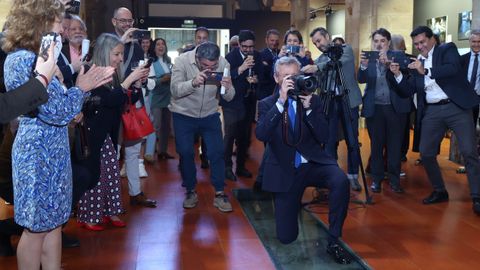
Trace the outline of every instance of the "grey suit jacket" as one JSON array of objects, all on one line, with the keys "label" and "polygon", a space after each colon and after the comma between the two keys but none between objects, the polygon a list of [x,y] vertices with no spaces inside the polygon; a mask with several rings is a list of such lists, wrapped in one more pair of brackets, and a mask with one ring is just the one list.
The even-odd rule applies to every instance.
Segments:
[{"label": "grey suit jacket", "polygon": [[[355,59],[352,47],[349,45],[343,45],[343,54],[340,60],[345,79],[346,88],[349,90],[349,97],[350,107],[353,108],[358,107],[362,102],[362,97],[361,93],[355,74]],[[327,63],[331,60],[327,55],[323,54],[315,60],[315,64],[317,65],[319,72],[322,72]]]}]

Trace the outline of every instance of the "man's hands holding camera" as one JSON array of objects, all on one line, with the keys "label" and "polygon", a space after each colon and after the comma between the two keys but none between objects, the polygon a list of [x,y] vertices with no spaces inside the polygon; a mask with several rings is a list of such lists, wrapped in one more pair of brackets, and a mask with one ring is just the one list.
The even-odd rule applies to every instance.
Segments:
[{"label": "man's hands holding camera", "polygon": [[[288,99],[288,92],[294,90],[295,86],[294,80],[290,79],[295,75],[288,75],[290,76],[286,76],[283,80],[279,91],[279,95],[280,95],[278,100],[283,106]],[[298,95],[299,98],[302,103],[304,109],[310,109],[311,103],[312,94],[308,94],[310,95]]]},{"label": "man's hands holding camera", "polygon": [[122,42],[125,44],[133,41],[133,32],[134,32],[139,29],[137,28],[132,27],[125,31],[125,32],[121,38]]},{"label": "man's hands holding camera", "polygon": [[307,65],[302,68],[301,67],[301,72],[311,74],[317,73],[319,70],[317,65]]},{"label": "man's hands holding camera", "polygon": [[[409,58],[413,61],[407,66],[410,69],[417,70],[418,73],[422,75],[425,75],[425,69],[423,65],[422,61],[416,58]],[[394,75],[396,77],[400,76],[401,74],[400,65],[394,61],[396,60],[394,59],[392,59],[392,61],[389,66],[390,70]]]},{"label": "man's hands holding camera", "polygon": [[[206,70],[201,71],[191,80],[192,87],[197,88],[201,86],[202,85],[206,84],[207,79],[211,76],[212,71],[208,69]],[[229,91],[232,87],[232,81],[230,76],[223,76],[220,82],[220,85],[224,87],[226,91]]]}]

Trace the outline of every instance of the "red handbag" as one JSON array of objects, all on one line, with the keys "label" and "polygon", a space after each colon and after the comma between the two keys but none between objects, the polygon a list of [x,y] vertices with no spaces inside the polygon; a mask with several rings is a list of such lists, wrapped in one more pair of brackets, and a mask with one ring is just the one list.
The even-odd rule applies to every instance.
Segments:
[{"label": "red handbag", "polygon": [[124,140],[129,141],[139,140],[148,135],[154,132],[153,124],[152,124],[144,106],[137,108],[135,104],[131,104],[130,90],[127,95],[128,95],[128,103],[125,111],[122,115],[123,131],[123,136]]}]

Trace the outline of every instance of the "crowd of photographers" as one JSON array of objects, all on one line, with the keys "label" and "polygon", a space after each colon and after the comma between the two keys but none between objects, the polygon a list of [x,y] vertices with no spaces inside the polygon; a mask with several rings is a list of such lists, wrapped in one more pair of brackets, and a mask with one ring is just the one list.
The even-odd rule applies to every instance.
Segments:
[{"label": "crowd of photographers", "polygon": [[[265,35],[266,49],[255,51],[257,37],[251,30],[242,30],[230,42],[230,52],[223,58],[218,45],[209,40],[209,29],[200,26],[195,32],[195,44],[184,49],[174,64],[167,54],[167,41],[160,37],[152,41],[148,31],[135,28],[131,11],[123,7],[115,10],[112,19],[114,33],[105,33],[96,38],[94,46],[88,41],[86,25],[78,15],[76,1],[16,1],[9,14],[2,40],[2,50],[7,53],[2,77],[8,93],[1,95],[1,120],[10,124],[4,127],[0,156],[0,196],[15,206],[15,220],[0,220],[0,255],[13,255],[9,235],[22,234],[17,250],[19,269],[60,268],[61,242],[66,246],[75,246],[79,243],[60,232],[68,220],[72,209],[76,209],[79,225],[88,230],[103,231],[108,223],[119,228],[127,226],[119,217],[124,211],[121,194],[120,176],[127,177],[131,205],[156,207],[157,202],[147,197],[141,189],[140,178],[148,176],[144,162],[175,158],[167,150],[172,124],[185,196],[182,207],[189,209],[197,206],[195,152],[194,143],[200,139],[202,168],[209,168],[215,193],[213,205],[222,212],[232,212],[232,206],[224,190],[225,179],[237,181],[237,177],[251,178],[254,174],[246,166],[254,123],[256,136],[265,146],[254,187],[274,193],[277,236],[283,244],[296,240],[298,232],[297,218],[302,194],[307,186],[327,187],[330,191],[330,226],[327,251],[337,263],[346,264],[351,260],[338,242],[347,212],[350,189],[357,192],[365,188],[359,182],[360,155],[358,137],[359,116],[365,116],[370,143],[369,171],[372,177],[372,192],[381,192],[384,180],[388,178],[391,192],[404,193],[400,180],[402,159],[408,148],[410,113],[417,108],[413,151],[420,151],[422,160],[434,190],[422,203],[429,204],[447,201],[448,196],[436,158],[441,140],[447,128],[452,129],[458,138],[460,150],[465,159],[474,212],[480,214],[480,165],[476,151],[475,132],[478,115],[478,57],[480,32],[471,31],[472,54],[460,57],[454,43],[440,44],[428,27],[418,27],[410,35],[419,54],[418,58],[405,54],[403,38],[391,35],[388,30],[381,28],[372,33],[372,50],[362,52],[357,71],[353,49],[340,38],[333,39],[325,28],[315,28],[310,35],[311,41],[322,54],[314,62],[305,47],[301,33],[295,29],[286,32],[281,47],[279,30],[271,29]],[[122,117],[126,104],[146,109],[155,130],[144,138],[130,139],[123,136]],[[339,169],[336,159],[339,137],[344,138],[348,146],[348,167],[346,175]],[[358,83],[366,83],[363,98]],[[124,152],[123,167],[119,163],[121,148]]]}]

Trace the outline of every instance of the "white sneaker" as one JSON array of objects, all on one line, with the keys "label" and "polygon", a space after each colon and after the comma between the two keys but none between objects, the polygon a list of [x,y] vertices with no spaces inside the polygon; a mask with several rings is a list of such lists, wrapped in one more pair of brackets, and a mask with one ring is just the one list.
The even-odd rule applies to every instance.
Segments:
[{"label": "white sneaker", "polygon": [[125,178],[126,176],[126,171],[125,162],[122,166],[121,170],[120,171],[120,177]]},{"label": "white sneaker", "polygon": [[139,175],[141,178],[145,178],[149,176],[148,175],[145,168],[144,161],[143,159],[139,159]]}]

